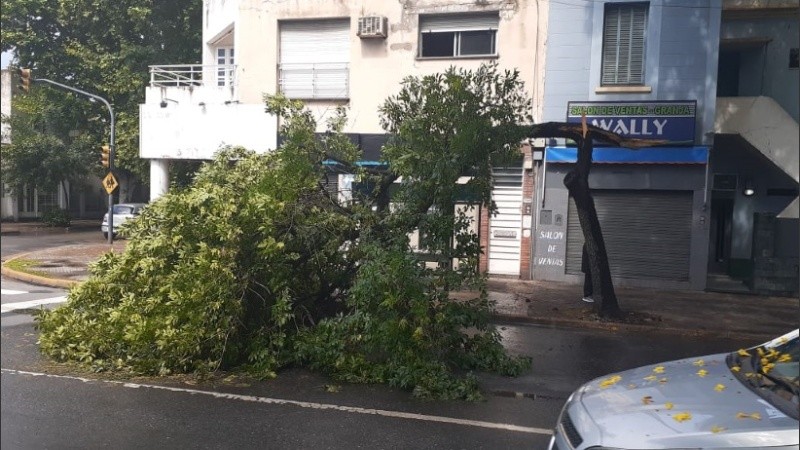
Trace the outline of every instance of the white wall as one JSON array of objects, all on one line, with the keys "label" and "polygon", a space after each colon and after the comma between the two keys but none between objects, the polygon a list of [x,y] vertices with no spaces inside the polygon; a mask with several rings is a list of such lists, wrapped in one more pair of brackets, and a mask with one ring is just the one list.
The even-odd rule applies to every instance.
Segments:
[{"label": "white wall", "polygon": [[[385,99],[397,92],[403,78],[410,75],[423,75],[442,71],[452,65],[474,69],[491,58],[422,60],[417,58],[418,38],[418,14],[483,11],[500,11],[500,23],[497,36],[498,62],[502,69],[518,69],[529,93],[534,96],[535,118],[541,117],[539,95],[542,83],[544,37],[546,33],[547,2],[533,0],[512,2],[493,0],[473,2],[423,0],[398,2],[359,0],[300,0],[288,2],[263,2],[259,0],[242,0],[236,28],[235,47],[239,69],[237,73],[239,98],[243,103],[260,103],[264,93],[274,93],[277,88],[277,80],[279,20],[339,18],[349,17],[351,21],[350,90],[349,102],[314,101],[308,104],[321,119],[331,112],[336,104],[344,103],[349,106],[349,126],[346,132],[381,133],[378,109]],[[388,18],[388,37],[384,39],[361,39],[356,35],[358,18],[366,15],[380,15]],[[320,132],[324,129],[324,119],[318,120]]]},{"label": "white wall", "polygon": [[[11,114],[11,102],[13,89],[12,86],[12,74],[10,70],[3,68],[0,77],[0,111],[3,117],[9,117]],[[0,132],[3,144],[10,143],[10,129],[7,123],[3,123]]]},{"label": "white wall", "polygon": [[170,103],[164,108],[152,103],[140,105],[140,157],[150,159],[212,159],[215,152],[225,146],[242,146],[258,152],[265,152],[276,148],[277,134],[277,121],[275,117],[265,113],[263,105],[226,104],[188,105],[176,107]]}]

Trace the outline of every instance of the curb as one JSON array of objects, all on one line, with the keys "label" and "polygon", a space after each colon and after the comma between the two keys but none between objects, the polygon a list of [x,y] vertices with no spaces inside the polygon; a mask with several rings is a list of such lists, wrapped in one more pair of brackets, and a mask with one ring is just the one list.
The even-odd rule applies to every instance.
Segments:
[{"label": "curb", "polygon": [[8,231],[0,231],[0,236],[12,236],[19,235],[21,231],[17,230],[10,230]]},{"label": "curb", "polygon": [[50,278],[18,271],[10,268],[6,266],[7,263],[24,257],[33,252],[11,255],[2,265],[0,271],[3,275],[16,280],[42,286],[68,289],[80,283],[79,281],[54,278]]},{"label": "curb", "polygon": [[582,329],[593,329],[613,332],[618,331],[649,332],[672,334],[692,335],[698,337],[725,338],[742,338],[757,341],[767,341],[773,339],[776,335],[769,333],[764,334],[733,330],[720,331],[702,330],[662,326],[652,326],[637,324],[629,324],[618,322],[603,322],[529,316],[501,314],[494,313],[491,317],[511,323],[525,324],[548,325],[552,327],[566,327]]}]

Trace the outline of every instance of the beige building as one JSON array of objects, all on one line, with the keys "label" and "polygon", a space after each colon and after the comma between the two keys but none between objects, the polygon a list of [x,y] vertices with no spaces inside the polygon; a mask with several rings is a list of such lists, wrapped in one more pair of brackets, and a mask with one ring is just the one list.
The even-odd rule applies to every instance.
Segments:
[{"label": "beige building", "polygon": [[[379,121],[378,108],[386,98],[398,92],[403,77],[441,72],[451,66],[473,69],[486,62],[496,61],[501,69],[518,69],[537,110],[531,112],[536,119],[540,118],[548,2],[543,0],[484,0],[469,2],[446,0],[389,1],[345,0],[304,0],[269,2],[246,0],[203,0],[203,64],[182,65],[172,62],[150,67],[151,79],[144,104],[140,106],[141,119],[140,156],[151,161],[151,200],[169,189],[169,159],[208,159],[223,145],[241,145],[261,152],[276,148],[279,139],[277,119],[264,113],[263,94],[279,92],[304,101],[318,119],[319,131],[324,131],[326,117],[339,105],[347,106],[349,122],[345,130],[363,148],[366,160],[377,160],[385,137]],[[490,255],[482,267],[496,274],[519,275],[529,271],[519,266],[528,262],[520,259],[521,249],[530,247],[530,212],[523,207],[523,185],[534,185],[529,165],[501,169],[495,199],[500,209],[490,229],[487,215],[480,224]],[[333,181],[345,195],[353,178],[345,174]]]}]

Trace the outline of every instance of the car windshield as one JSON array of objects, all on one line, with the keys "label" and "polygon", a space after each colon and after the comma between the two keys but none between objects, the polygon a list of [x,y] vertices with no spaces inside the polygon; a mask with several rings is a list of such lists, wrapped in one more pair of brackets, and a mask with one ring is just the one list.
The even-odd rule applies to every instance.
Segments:
[{"label": "car windshield", "polygon": [[786,414],[796,419],[800,416],[800,341],[797,330],[765,344],[751,349],[742,349],[730,354],[727,360],[729,366],[736,376],[753,390]]},{"label": "car windshield", "polygon": [[114,205],[113,210],[115,215],[129,214],[133,214],[134,208],[130,206],[118,205]]}]

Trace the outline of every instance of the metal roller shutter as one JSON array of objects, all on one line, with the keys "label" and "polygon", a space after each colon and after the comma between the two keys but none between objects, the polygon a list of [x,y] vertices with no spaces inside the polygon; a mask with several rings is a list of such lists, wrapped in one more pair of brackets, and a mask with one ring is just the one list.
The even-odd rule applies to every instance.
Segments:
[{"label": "metal roller shutter", "polygon": [[350,51],[350,19],[342,20],[331,20],[284,22],[280,23],[280,83],[281,91],[290,98],[346,98],[348,94],[348,87]]},{"label": "metal roller shutter", "polygon": [[469,14],[453,14],[426,16],[420,16],[419,21],[420,32],[442,32],[465,31],[488,30],[498,30],[499,16],[498,12],[491,13]]},{"label": "metal roller shutter", "polygon": [[[688,281],[692,214],[692,191],[592,191],[608,254],[612,277],[666,279],[678,281]],[[574,202],[570,197],[568,216],[566,273],[571,274],[581,274],[581,253],[584,240]]]},{"label": "metal roller shutter", "polygon": [[493,180],[492,198],[497,207],[497,212],[490,219],[489,254],[489,264],[488,269],[490,274],[519,275],[520,261],[521,228],[522,180],[522,168],[517,166],[512,168],[494,168],[492,172]]}]

